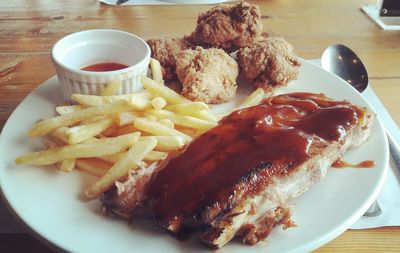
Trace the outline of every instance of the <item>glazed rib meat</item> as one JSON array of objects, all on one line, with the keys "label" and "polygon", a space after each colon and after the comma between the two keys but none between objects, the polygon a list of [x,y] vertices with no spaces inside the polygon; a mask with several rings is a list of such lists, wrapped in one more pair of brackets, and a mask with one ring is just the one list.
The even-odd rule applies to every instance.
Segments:
[{"label": "glazed rib meat", "polygon": [[[130,193],[114,194],[107,193],[103,201],[110,211],[117,213],[121,210],[129,210],[127,216],[134,217],[136,212],[145,212],[152,217],[156,224],[174,234],[180,234],[188,228],[200,231],[199,241],[213,248],[220,248],[236,236],[240,236],[245,244],[253,244],[265,238],[275,226],[282,224],[284,228],[293,226],[290,216],[290,201],[308,189],[325,175],[328,167],[348,149],[362,144],[369,136],[374,114],[365,109],[344,101],[334,101],[321,94],[301,93],[292,93],[269,98],[259,105],[233,112],[220,121],[218,126],[210,130],[191,143],[183,153],[171,159],[150,176],[145,186],[141,188],[142,196],[134,205],[128,205],[120,198],[134,193]],[[127,191],[134,189],[130,186]]]}]

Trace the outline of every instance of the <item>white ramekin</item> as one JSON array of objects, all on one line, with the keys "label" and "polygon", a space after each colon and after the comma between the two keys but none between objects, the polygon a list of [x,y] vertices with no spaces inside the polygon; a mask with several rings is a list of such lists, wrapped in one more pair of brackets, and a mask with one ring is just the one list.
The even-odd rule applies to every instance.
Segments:
[{"label": "white ramekin", "polygon": [[[150,58],[150,48],[144,40],[132,34],[123,31],[104,29],[97,29],[83,31],[71,34],[59,40],[52,48],[52,59],[58,78],[64,100],[69,101],[73,93],[98,95],[104,88],[108,82],[118,79],[121,81],[121,87],[118,94],[137,92],[142,89],[142,85],[140,81],[140,76],[146,74]],[[83,71],[82,68],[90,65],[105,62],[114,62],[129,66],[123,69],[111,71],[101,72]]]}]

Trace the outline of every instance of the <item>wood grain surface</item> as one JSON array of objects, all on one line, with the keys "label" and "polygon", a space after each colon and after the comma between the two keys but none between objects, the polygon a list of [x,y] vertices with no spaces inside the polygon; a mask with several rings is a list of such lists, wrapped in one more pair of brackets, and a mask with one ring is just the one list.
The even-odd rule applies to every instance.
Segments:
[{"label": "wood grain surface", "polygon": [[[128,31],[144,38],[163,35],[171,35],[182,36],[191,32],[194,28],[198,13],[211,7],[207,5],[197,6],[108,6],[92,0],[3,0],[0,3],[0,131],[14,109],[32,90],[56,74],[51,62],[50,53],[53,44],[63,36],[77,31],[96,28],[109,28]],[[292,44],[300,57],[307,58],[318,58],[327,46],[338,43],[344,44],[353,49],[365,63],[370,76],[371,85],[397,124],[400,125],[400,31],[383,31],[359,9],[364,4],[374,4],[377,0],[270,0],[250,2],[260,5],[263,15],[264,30],[270,34],[282,36]],[[400,252],[400,227],[389,227],[376,229],[347,231],[336,239],[315,252]],[[29,236],[17,240],[21,243],[14,249],[21,248],[23,252],[35,252],[40,243]]]}]

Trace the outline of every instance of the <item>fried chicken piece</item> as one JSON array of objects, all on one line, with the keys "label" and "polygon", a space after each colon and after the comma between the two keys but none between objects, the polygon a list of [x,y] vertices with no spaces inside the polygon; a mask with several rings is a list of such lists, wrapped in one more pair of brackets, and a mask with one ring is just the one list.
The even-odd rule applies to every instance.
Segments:
[{"label": "fried chicken piece", "polygon": [[151,56],[159,61],[162,67],[163,76],[164,80],[172,80],[176,79],[175,68],[176,64],[175,59],[176,55],[182,50],[192,48],[192,45],[187,41],[182,38],[179,38],[168,36],[165,37],[148,39],[147,42],[151,49]]},{"label": "fried chicken piece", "polygon": [[187,39],[196,45],[199,45],[206,48],[211,47],[222,48],[228,52],[232,52],[240,48],[248,46],[252,44],[256,38],[260,36],[263,28],[259,7],[245,2],[240,2],[239,4],[226,6],[217,6],[199,15],[197,22],[197,26],[195,30]]},{"label": "fried chicken piece", "polygon": [[238,65],[236,61],[225,52],[223,50],[214,48],[206,49],[198,47],[194,50],[190,49],[182,51],[176,56],[176,73],[183,86],[182,95],[192,100],[215,104],[229,101],[235,96],[237,87],[236,82],[238,75]]},{"label": "fried chicken piece", "polygon": [[243,48],[238,51],[237,56],[241,72],[244,76],[246,78],[254,82],[255,86],[260,87],[267,91],[270,91],[278,87],[285,86],[292,80],[297,79],[299,72],[300,62],[294,53],[292,45],[287,42],[281,37],[259,37],[255,43],[249,47]]}]

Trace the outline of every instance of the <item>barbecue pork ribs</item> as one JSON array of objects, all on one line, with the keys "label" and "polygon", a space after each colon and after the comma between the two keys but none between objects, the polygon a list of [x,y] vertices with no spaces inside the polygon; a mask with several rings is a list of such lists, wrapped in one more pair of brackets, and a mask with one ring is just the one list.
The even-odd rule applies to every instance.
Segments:
[{"label": "barbecue pork ribs", "polygon": [[104,206],[110,211],[128,218],[144,215],[151,217],[156,224],[174,234],[184,233],[188,229],[196,230],[200,241],[211,248],[220,248],[236,236],[241,237],[245,244],[254,244],[265,238],[275,226],[281,224],[286,228],[294,225],[290,218],[289,202],[308,189],[325,175],[330,165],[341,157],[346,150],[362,144],[370,135],[371,125],[375,117],[372,112],[346,101],[335,101],[322,94],[302,93],[292,93],[277,96],[264,100],[262,104],[233,112],[221,120],[218,126],[205,133],[195,140],[181,153],[162,162],[157,166],[133,172],[129,179],[123,183],[123,190],[111,189],[103,195]]}]

